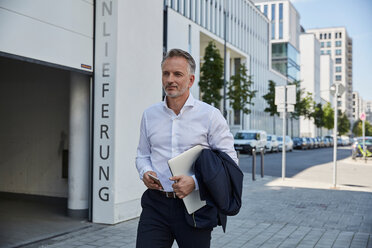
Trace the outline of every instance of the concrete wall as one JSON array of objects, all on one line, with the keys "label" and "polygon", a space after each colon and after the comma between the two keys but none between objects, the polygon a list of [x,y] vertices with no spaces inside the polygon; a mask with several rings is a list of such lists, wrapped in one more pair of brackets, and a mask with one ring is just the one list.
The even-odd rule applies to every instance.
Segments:
[{"label": "concrete wall", "polygon": [[93,68],[86,69],[81,66],[83,64],[93,66],[93,0],[66,0],[62,1],[56,0],[35,0],[31,1],[17,0],[2,0],[0,4],[0,52],[12,54],[56,64],[83,70],[92,71]]},{"label": "concrete wall", "polygon": [[69,72],[29,63],[4,58],[0,58],[0,68],[3,73],[0,82],[0,114],[1,118],[0,125],[0,191],[50,196],[67,197],[67,179],[62,179],[62,150],[68,148],[69,116]]},{"label": "concrete wall", "polygon": [[[96,26],[97,34],[102,34],[96,36],[95,101],[93,196],[93,222],[112,224],[137,217],[141,213],[140,199],[143,192],[146,188],[140,179],[135,166],[136,151],[139,139],[140,123],[143,111],[152,104],[162,100],[161,70],[163,31],[163,1],[159,0],[133,1],[101,0],[97,1]],[[110,156],[108,160],[100,158],[100,145],[105,147],[105,154],[107,154],[107,147],[110,146]],[[101,135],[101,125],[108,125],[107,137]],[[107,178],[102,172],[103,168],[105,172],[109,172]],[[106,27],[106,32],[103,32],[103,27]],[[100,193],[102,188],[104,193]]]}]

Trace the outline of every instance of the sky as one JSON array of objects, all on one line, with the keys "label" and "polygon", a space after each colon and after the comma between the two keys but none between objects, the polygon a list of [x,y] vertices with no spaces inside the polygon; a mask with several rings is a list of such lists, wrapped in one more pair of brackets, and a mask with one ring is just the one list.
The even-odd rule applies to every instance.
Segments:
[{"label": "sky", "polygon": [[290,0],[300,15],[300,22],[304,29],[331,27],[338,27],[342,26],[346,27],[347,32],[353,41],[353,91],[357,91],[364,100],[372,101],[372,0]]}]

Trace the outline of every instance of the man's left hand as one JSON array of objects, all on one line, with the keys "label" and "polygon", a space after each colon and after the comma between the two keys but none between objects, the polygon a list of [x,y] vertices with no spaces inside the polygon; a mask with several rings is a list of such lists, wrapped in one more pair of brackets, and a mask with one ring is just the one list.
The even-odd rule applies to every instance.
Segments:
[{"label": "man's left hand", "polygon": [[183,175],[179,176],[174,176],[169,179],[176,182],[172,185],[172,187],[178,198],[182,199],[192,192],[195,188],[195,184],[194,179],[190,176]]}]

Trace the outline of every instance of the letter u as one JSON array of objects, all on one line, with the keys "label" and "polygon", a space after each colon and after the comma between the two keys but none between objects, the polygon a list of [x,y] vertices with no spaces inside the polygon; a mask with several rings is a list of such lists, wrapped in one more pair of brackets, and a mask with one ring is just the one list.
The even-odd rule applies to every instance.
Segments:
[{"label": "letter u", "polygon": [[109,157],[110,150],[110,146],[108,145],[106,146],[107,148],[106,156],[103,156],[103,151],[102,153],[103,148],[102,150],[102,145],[100,145],[100,158],[104,160],[108,159]]}]

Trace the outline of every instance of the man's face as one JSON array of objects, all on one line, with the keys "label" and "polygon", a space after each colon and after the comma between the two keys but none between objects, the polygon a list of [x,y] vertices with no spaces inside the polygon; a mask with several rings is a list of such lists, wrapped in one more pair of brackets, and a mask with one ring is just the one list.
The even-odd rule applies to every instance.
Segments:
[{"label": "man's face", "polygon": [[190,74],[188,67],[188,64],[186,59],[182,57],[172,57],[167,59],[163,62],[162,69],[162,80],[163,88],[167,96],[172,98],[176,98],[188,94],[189,90],[193,84],[195,78],[194,75]]}]

